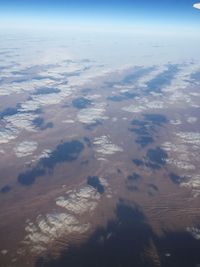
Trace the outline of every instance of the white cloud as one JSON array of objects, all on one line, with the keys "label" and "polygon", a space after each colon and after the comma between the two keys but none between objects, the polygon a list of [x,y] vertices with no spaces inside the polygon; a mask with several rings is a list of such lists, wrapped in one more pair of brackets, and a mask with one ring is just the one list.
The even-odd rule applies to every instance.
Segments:
[{"label": "white cloud", "polygon": [[8,252],[8,250],[4,249],[5,250],[1,250],[1,254],[4,255],[6,255]]},{"label": "white cloud", "polygon": [[191,234],[196,240],[200,240],[200,229],[195,227],[187,227],[187,231],[191,233]]},{"label": "white cloud", "polygon": [[48,251],[48,247],[51,246],[52,242],[58,239],[68,235],[78,233],[76,234],[81,234],[87,231],[89,227],[89,224],[80,224],[78,220],[72,215],[64,213],[52,213],[45,216],[41,215],[38,216],[35,224],[29,221],[26,225],[25,230],[27,234],[23,242],[23,243],[31,247],[30,248],[31,252],[38,254]]},{"label": "white cloud", "polygon": [[14,148],[15,153],[17,157],[22,158],[20,157],[25,157],[31,155],[32,155],[32,153],[36,150],[38,146],[37,142],[29,141],[23,141]]},{"label": "white cloud", "polygon": [[39,155],[35,155],[31,161],[32,162],[38,161],[43,158],[48,158],[52,152],[50,149],[46,149],[42,151]]},{"label": "white cloud", "polygon": [[12,140],[16,138],[18,134],[18,130],[14,127],[10,127],[8,128],[4,128],[0,129],[0,144],[4,144],[8,143]]},{"label": "white cloud", "polygon": [[5,120],[8,124],[8,127],[14,127],[21,130],[34,131],[35,131],[35,128],[32,122],[36,117],[37,119],[37,115],[29,113],[19,113],[12,116],[7,116],[5,119]]},{"label": "white cloud", "polygon": [[[117,145],[112,143],[109,136],[103,135],[103,136],[95,138],[93,143],[95,147],[96,153],[104,156],[107,155],[112,155],[118,152],[122,152],[123,150],[122,148]],[[102,159],[101,157],[100,159]]]},{"label": "white cloud", "polygon": [[184,172],[184,177],[186,178],[180,185],[187,188],[191,190],[193,196],[195,197],[200,195],[200,182],[199,167],[198,169],[199,164],[199,160],[200,138],[200,134],[197,132],[174,132],[174,140],[170,142],[166,142],[161,146],[167,151],[168,155],[167,163],[172,166],[177,168],[181,173]]},{"label": "white cloud", "polygon": [[103,116],[103,115],[105,111],[105,104],[101,103],[97,104],[93,107],[80,110],[77,115],[78,122],[79,121],[83,123],[90,124],[94,123],[98,120],[106,119],[109,117]]},{"label": "white cloud", "polygon": [[196,117],[188,117],[187,120],[188,123],[192,124],[197,122],[198,120],[198,118]]},{"label": "white cloud", "polygon": [[[82,188],[75,190],[68,191],[65,196],[61,196],[56,199],[56,203],[63,211],[61,212],[51,213],[44,215],[39,215],[36,219],[35,223],[28,220],[25,228],[26,234],[23,242],[30,251],[38,255],[47,251],[54,241],[65,238],[66,242],[73,242],[73,240],[69,239],[68,236],[76,234],[80,235],[86,233],[90,227],[90,223],[87,220],[87,216],[80,217],[79,215],[85,215],[89,213],[91,216],[91,212],[96,208],[101,197],[99,193],[95,189],[90,186],[83,186]],[[107,187],[104,180],[102,180]]]},{"label": "white cloud", "polygon": [[62,196],[57,199],[56,202],[57,205],[66,209],[70,212],[77,214],[82,214],[88,212],[92,212],[96,207],[98,203],[97,202],[100,198],[100,194],[93,188],[89,186],[88,186],[81,188],[79,191],[75,191],[71,193],[66,197],[64,197]]},{"label": "white cloud", "polygon": [[199,135],[198,133],[188,132],[177,132],[179,133],[175,133],[175,137],[174,141],[170,142],[166,142],[161,146],[168,152],[169,158],[167,159],[167,163],[185,171],[191,171],[196,169],[194,165],[195,159],[199,158],[198,157],[198,152],[200,144],[199,139]]},{"label": "white cloud", "polygon": [[198,174],[194,175],[196,174],[193,175],[188,177],[189,178],[188,181],[182,183],[181,186],[188,188],[190,188],[192,190],[194,197],[196,197],[200,195],[200,175]]}]

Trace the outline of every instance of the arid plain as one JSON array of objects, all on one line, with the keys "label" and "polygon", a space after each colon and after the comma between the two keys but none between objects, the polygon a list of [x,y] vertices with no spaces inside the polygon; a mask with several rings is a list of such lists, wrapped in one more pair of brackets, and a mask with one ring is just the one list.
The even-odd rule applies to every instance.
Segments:
[{"label": "arid plain", "polygon": [[[133,262],[140,266],[198,266],[200,262],[200,215],[200,156],[200,64],[194,60],[141,64],[128,64],[123,67],[109,68],[89,58],[75,59],[67,59],[56,54],[51,63],[44,61],[40,64],[34,62],[27,66],[24,61],[20,62],[17,48],[4,49],[1,55],[2,61],[0,89],[0,171],[0,196],[1,200],[0,223],[0,267],[47,266],[131,266]],[[13,63],[13,54],[16,59]],[[29,39],[25,39],[28,45]]]}]

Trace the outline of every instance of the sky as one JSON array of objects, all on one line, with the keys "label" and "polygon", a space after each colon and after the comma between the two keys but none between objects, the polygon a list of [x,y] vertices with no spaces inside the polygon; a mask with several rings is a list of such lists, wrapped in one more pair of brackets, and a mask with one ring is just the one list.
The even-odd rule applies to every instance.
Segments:
[{"label": "sky", "polygon": [[17,25],[23,27],[36,26],[34,27],[53,25],[87,25],[94,28],[97,25],[103,27],[107,25],[130,27],[165,27],[178,28],[185,27],[188,29],[199,29],[200,21],[200,12],[192,7],[195,1],[191,0],[125,0],[43,0],[0,0],[0,27],[16,27]]}]

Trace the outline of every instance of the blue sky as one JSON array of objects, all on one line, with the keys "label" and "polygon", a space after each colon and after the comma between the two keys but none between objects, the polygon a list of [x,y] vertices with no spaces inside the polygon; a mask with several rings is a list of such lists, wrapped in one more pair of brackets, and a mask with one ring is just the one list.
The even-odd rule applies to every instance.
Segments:
[{"label": "blue sky", "polygon": [[137,25],[153,25],[157,26],[159,25],[176,27],[174,26],[194,26],[199,28],[200,22],[200,12],[191,6],[196,2],[192,0],[163,0],[161,1],[155,0],[76,0],[8,0],[0,0],[0,22],[4,22],[4,25],[9,24],[23,24],[25,21],[28,24],[34,24],[34,21],[46,23],[75,23],[79,24],[83,23],[88,24],[109,24],[132,26]]}]

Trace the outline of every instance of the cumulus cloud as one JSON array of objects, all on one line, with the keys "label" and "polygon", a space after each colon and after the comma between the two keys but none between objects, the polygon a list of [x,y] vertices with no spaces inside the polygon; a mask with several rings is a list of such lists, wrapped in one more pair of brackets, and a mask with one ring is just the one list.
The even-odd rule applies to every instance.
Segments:
[{"label": "cumulus cloud", "polygon": [[18,131],[15,127],[12,127],[8,128],[1,128],[0,131],[0,144],[4,144],[9,143],[9,142],[17,137]]},{"label": "cumulus cloud", "polygon": [[61,238],[65,237],[67,241],[72,242],[67,238],[72,234],[83,234],[89,230],[90,226],[89,222],[85,222],[78,216],[85,214],[94,210],[98,204],[100,200],[100,195],[95,189],[90,186],[85,186],[79,189],[66,192],[66,196],[61,196],[56,199],[56,204],[64,211],[55,213],[51,213],[44,215],[39,215],[33,223],[29,219],[25,228],[26,234],[25,238],[23,243],[28,246],[33,253],[40,254],[46,252],[53,242]]},{"label": "cumulus cloud", "polygon": [[31,155],[32,155],[32,153],[36,150],[38,145],[37,142],[29,141],[25,141],[23,142],[22,142],[16,146],[14,150],[17,157],[25,157]]},{"label": "cumulus cloud", "polygon": [[177,133],[176,136],[175,140],[172,142],[165,142],[162,146],[168,153],[169,154],[169,158],[167,159],[167,163],[175,166],[179,169],[185,170],[186,171],[195,170],[195,166],[192,164],[194,157],[195,159],[196,153],[193,152],[195,151],[190,151],[188,145],[193,144],[195,144],[197,141],[196,137],[191,134],[191,135],[181,133]]},{"label": "cumulus cloud", "polygon": [[188,117],[187,120],[187,122],[192,124],[197,122],[198,120],[198,118],[196,117]]},{"label": "cumulus cloud", "polygon": [[163,109],[165,106],[165,105],[164,101],[158,100],[153,101],[149,101],[148,98],[142,98],[144,99],[139,99],[139,100],[134,103],[136,104],[132,104],[128,106],[123,107],[122,110],[127,112],[134,113],[140,113],[146,110],[152,109],[151,110],[159,109]]},{"label": "cumulus cloud", "polygon": [[200,176],[198,172],[199,159],[200,139],[200,134],[197,132],[185,132],[181,131],[183,132],[177,132],[173,134],[175,134],[175,138],[173,141],[169,142],[165,142],[162,147],[168,152],[169,158],[167,159],[167,163],[178,169],[176,170],[184,171],[185,176],[187,179],[179,185],[188,188],[192,191],[193,196],[195,197],[200,195]]},{"label": "cumulus cloud", "polygon": [[[65,240],[66,247],[73,242],[72,235],[86,235],[91,226],[91,222],[88,222],[88,214],[92,215],[101,200],[102,196],[96,189],[88,185],[84,185],[74,190],[70,190],[55,199],[55,203],[59,208],[56,212],[52,212],[38,216],[34,221],[27,219],[25,229],[26,234],[22,244],[24,244],[26,248],[36,255],[40,255],[44,253],[49,251],[52,247],[52,245],[55,250],[55,242],[59,242],[59,240]],[[99,177],[100,182],[106,189],[105,196],[108,198],[112,197],[112,192],[108,182],[105,178]],[[21,248],[19,248],[18,252],[25,251]]]},{"label": "cumulus cloud", "polygon": [[23,242],[25,244],[30,246],[30,250],[34,253],[39,254],[48,250],[48,246],[50,246],[52,242],[59,238],[61,238],[65,235],[66,236],[70,234],[81,234],[87,231],[89,226],[88,224],[80,224],[78,220],[72,215],[65,213],[52,213],[45,216],[39,215],[36,220],[35,224],[29,220],[25,229],[27,234]]},{"label": "cumulus cloud", "polygon": [[79,121],[86,124],[90,124],[94,123],[98,120],[107,119],[106,115],[105,117],[104,115],[105,109],[105,105],[104,103],[101,103],[97,104],[93,107],[84,109],[79,112],[78,111],[77,117],[78,121]]},{"label": "cumulus cloud", "polygon": [[198,174],[194,174],[196,175],[192,175],[188,177],[188,181],[185,182],[180,185],[187,188],[190,188],[192,190],[193,194],[194,197],[198,197],[200,194],[200,175]]},{"label": "cumulus cloud", "polygon": [[6,117],[5,121],[6,121],[9,128],[15,128],[22,131],[22,130],[33,131],[34,133],[35,129],[35,128],[32,122],[36,117],[37,119],[37,115],[29,113],[17,113],[19,114],[14,114],[16,115]]},{"label": "cumulus cloud", "polygon": [[46,149],[42,151],[39,155],[35,155],[32,160],[32,162],[36,162],[43,158],[47,158],[51,155],[52,151],[50,149]]},{"label": "cumulus cloud", "polygon": [[187,227],[187,230],[190,234],[191,232],[191,234],[196,240],[200,240],[200,229],[195,227]]},{"label": "cumulus cloud", "polygon": [[116,153],[117,152],[122,152],[123,150],[122,148],[117,145],[113,144],[110,140],[110,137],[105,135],[104,135],[100,137],[96,137],[93,143],[95,145],[95,149],[97,153],[97,154],[104,155],[112,155]]},{"label": "cumulus cloud", "polygon": [[90,212],[94,210],[95,209],[97,205],[97,201],[100,199],[100,195],[95,189],[90,186],[86,186],[77,191],[71,193],[66,197],[61,196],[56,200],[56,204],[59,206],[64,208],[71,212],[75,213],[76,214],[82,214],[86,212]]}]

